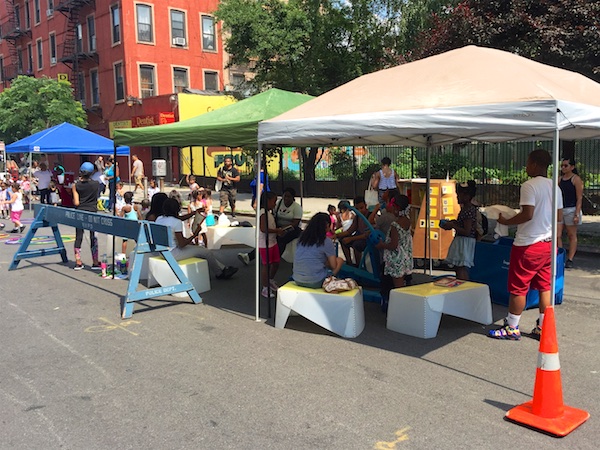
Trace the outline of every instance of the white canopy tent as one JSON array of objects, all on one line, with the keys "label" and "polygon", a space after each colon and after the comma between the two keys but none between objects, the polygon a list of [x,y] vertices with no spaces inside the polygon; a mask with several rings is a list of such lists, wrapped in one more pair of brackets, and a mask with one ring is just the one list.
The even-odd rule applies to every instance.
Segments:
[{"label": "white canopy tent", "polygon": [[[270,145],[279,146],[406,145],[427,147],[449,143],[479,141],[494,142],[524,140],[553,140],[554,182],[558,179],[559,137],[567,140],[600,138],[600,85],[580,74],[549,66],[500,50],[469,46],[414,62],[362,76],[281,115],[259,124],[258,137],[259,147]],[[553,293],[556,270],[555,256],[552,263]],[[552,241],[556,244],[556,226]],[[258,295],[257,291],[257,316],[258,320]]]}]

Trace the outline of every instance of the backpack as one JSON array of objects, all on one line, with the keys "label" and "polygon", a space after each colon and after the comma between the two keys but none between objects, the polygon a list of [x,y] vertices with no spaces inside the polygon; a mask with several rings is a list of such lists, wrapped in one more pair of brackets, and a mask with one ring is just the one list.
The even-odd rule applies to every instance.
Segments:
[{"label": "backpack", "polygon": [[477,236],[476,237],[477,240],[481,240],[488,232],[488,220],[486,216],[477,208],[476,219],[476,232]]}]

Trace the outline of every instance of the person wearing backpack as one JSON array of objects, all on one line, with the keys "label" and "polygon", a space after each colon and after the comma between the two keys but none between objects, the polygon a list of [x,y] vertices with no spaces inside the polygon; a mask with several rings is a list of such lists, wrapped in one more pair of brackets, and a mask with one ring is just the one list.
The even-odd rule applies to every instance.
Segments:
[{"label": "person wearing backpack", "polygon": [[446,259],[447,263],[454,265],[457,279],[465,280],[469,281],[469,268],[474,266],[475,247],[478,235],[478,209],[472,202],[476,192],[476,185],[475,181],[471,180],[466,183],[458,183],[456,187],[458,202],[462,208],[456,220],[441,221],[440,225],[442,229],[449,230],[454,229],[456,234],[449,248],[447,257]]}]

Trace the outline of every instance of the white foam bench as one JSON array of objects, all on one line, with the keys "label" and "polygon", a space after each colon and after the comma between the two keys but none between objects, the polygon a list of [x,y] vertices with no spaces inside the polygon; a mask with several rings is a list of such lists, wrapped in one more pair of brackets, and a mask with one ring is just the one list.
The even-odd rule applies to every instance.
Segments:
[{"label": "white foam bench", "polygon": [[466,282],[459,286],[449,288],[436,286],[432,283],[417,285],[401,288],[393,289],[390,294],[387,316],[387,329],[420,338],[431,338],[436,337],[441,319],[442,313],[488,325],[493,322],[491,300],[488,285],[471,282]]},{"label": "white foam bench", "polygon": [[[200,258],[188,258],[183,260],[178,261],[179,266],[192,284],[198,293],[206,292],[211,289],[208,262]],[[149,257],[149,276],[148,285],[153,286],[157,284],[163,286],[170,286],[179,284],[179,281],[165,260],[160,256]],[[187,293],[184,292],[171,295],[178,297],[188,297]]]},{"label": "white foam bench", "polygon": [[277,294],[277,304],[275,322],[275,328],[284,328],[289,316],[292,311],[326,329],[345,338],[356,338],[363,330],[365,325],[362,289],[360,288],[340,293],[328,293],[320,288],[313,289],[299,286],[293,281],[287,283],[279,288]]},{"label": "white foam bench", "polygon": [[251,247],[255,247],[256,237],[256,227],[235,227],[214,225],[214,226],[207,227],[207,239],[208,241],[206,247],[210,249],[220,249],[222,245],[243,244]]}]

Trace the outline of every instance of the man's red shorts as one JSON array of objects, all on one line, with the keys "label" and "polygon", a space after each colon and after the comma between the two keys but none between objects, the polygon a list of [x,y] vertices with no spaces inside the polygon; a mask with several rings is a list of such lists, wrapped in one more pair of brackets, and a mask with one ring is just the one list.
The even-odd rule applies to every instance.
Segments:
[{"label": "man's red shorts", "polygon": [[539,242],[528,246],[513,246],[511,250],[508,279],[508,290],[510,294],[517,296],[526,296],[530,288],[541,292],[545,292],[551,290],[551,242]]}]

